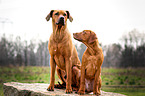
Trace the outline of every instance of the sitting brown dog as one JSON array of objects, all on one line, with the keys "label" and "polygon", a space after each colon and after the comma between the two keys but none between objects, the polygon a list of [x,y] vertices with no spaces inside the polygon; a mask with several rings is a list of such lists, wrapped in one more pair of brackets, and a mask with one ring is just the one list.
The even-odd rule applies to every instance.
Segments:
[{"label": "sitting brown dog", "polygon": [[[49,21],[51,17],[52,19],[52,21],[53,31],[49,39],[48,47],[51,58],[50,56],[50,63],[51,71],[50,80],[50,84],[47,90],[50,91],[54,91],[54,87],[61,88],[65,86],[66,84],[66,93],[72,93],[72,85],[76,85],[76,83],[74,79],[73,80],[73,76],[75,76],[73,71],[73,67],[77,69],[78,68],[80,68],[80,61],[78,57],[77,51],[73,43],[72,42],[71,35],[68,29],[67,28],[67,19],[69,19],[71,23],[73,19],[70,14],[69,11],[63,10],[51,10],[49,14],[47,15],[46,20]],[[62,84],[57,85],[55,84],[54,86],[55,80],[55,70],[56,68],[59,79],[62,81]],[[64,76],[67,78],[65,80]],[[66,77],[65,75],[66,74]]]},{"label": "sitting brown dog", "polygon": [[88,92],[92,92],[92,90],[94,94],[98,95],[100,94],[101,82],[101,66],[103,62],[104,58],[102,48],[100,46],[96,35],[93,31],[89,30],[85,30],[82,32],[78,33],[74,33],[73,36],[75,39],[83,43],[87,46],[87,48],[84,53],[82,59],[81,73],[80,86],[78,93],[79,94],[84,94],[86,90],[87,93]]}]

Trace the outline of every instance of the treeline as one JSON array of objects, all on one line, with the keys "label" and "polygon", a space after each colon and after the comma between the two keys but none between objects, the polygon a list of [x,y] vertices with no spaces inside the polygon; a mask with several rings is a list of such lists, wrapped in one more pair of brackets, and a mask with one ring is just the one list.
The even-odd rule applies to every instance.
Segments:
[{"label": "treeline", "polygon": [[36,43],[35,40],[31,40],[30,42],[24,41],[23,42],[19,36],[15,38],[15,41],[13,37],[14,36],[11,36],[8,38],[5,37],[5,35],[3,35],[0,40],[0,66],[48,66],[49,58],[49,51],[47,49],[48,42],[44,42],[40,41],[39,43]]},{"label": "treeline", "polygon": [[[47,48],[48,44],[48,41],[46,42],[39,41],[39,43],[37,42],[36,44],[35,40],[27,41],[22,41],[20,37],[13,38],[13,36],[10,36],[8,39],[4,34],[0,39],[0,66],[49,66],[49,59],[50,57],[49,52]],[[100,44],[102,46],[104,54],[104,61],[102,67],[125,67],[123,68],[130,67],[145,67],[145,34],[139,32],[135,29],[133,30],[127,34],[122,36],[120,42],[121,40],[121,43],[108,45],[104,45]],[[80,60],[82,60],[82,56],[86,48],[87,47],[83,44],[79,45],[81,46],[76,45],[76,46]]]},{"label": "treeline", "polygon": [[145,67],[145,33],[141,33],[137,30],[135,29],[131,31],[127,34],[122,36],[121,41],[121,43],[109,45],[107,46],[103,46],[104,56],[105,56],[104,61],[102,66],[105,67],[124,67],[122,68],[131,67]]}]

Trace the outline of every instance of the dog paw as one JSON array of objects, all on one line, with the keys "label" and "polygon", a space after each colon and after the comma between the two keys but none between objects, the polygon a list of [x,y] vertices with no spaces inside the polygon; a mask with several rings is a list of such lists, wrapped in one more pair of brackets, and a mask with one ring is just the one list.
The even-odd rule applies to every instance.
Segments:
[{"label": "dog paw", "polygon": [[66,84],[64,83],[60,84],[60,82],[57,83],[59,84],[55,84],[54,87],[55,88],[61,89],[66,88]]},{"label": "dog paw", "polygon": [[80,95],[84,95],[85,93],[85,91],[83,90],[79,90],[77,93]]},{"label": "dog paw", "polygon": [[54,86],[50,86],[46,89],[49,91],[54,91]]},{"label": "dog paw", "polygon": [[67,89],[64,91],[68,94],[72,93],[72,89]]},{"label": "dog paw", "polygon": [[71,89],[74,91],[78,91],[78,88],[74,87]]},{"label": "dog paw", "polygon": [[101,95],[100,92],[98,92],[94,91],[93,94],[95,94],[97,96]]}]

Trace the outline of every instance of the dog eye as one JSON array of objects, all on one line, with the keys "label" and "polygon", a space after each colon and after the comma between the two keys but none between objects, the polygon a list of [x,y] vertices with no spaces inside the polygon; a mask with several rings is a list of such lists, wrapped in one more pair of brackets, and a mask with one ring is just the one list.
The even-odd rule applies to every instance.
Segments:
[{"label": "dog eye", "polygon": [[63,14],[63,16],[66,16],[66,14]]},{"label": "dog eye", "polygon": [[55,15],[59,15],[58,11],[56,14],[55,12]]}]

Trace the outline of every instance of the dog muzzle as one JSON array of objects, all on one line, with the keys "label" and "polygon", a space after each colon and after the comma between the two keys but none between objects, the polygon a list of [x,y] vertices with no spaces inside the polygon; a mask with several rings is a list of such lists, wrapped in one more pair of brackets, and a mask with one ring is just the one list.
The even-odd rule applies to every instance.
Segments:
[{"label": "dog muzzle", "polygon": [[64,21],[64,17],[60,17],[57,23],[55,24],[62,26],[66,25],[65,24]]}]

